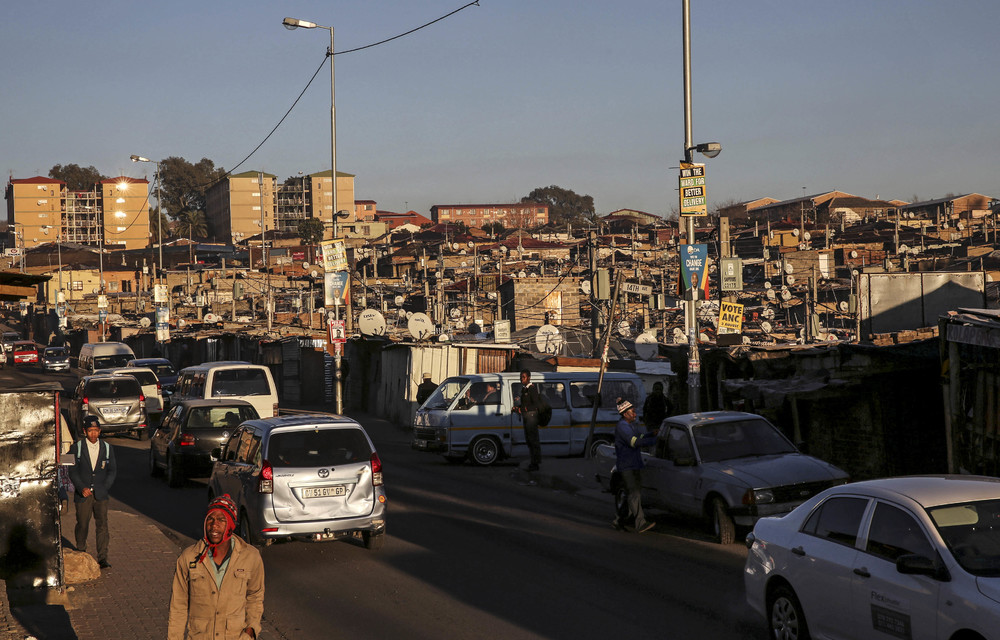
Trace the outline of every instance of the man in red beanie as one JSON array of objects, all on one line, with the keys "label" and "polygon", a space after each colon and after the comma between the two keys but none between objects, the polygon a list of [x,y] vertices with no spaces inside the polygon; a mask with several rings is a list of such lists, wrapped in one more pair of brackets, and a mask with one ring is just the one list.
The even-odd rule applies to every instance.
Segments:
[{"label": "man in red beanie", "polygon": [[186,630],[188,639],[233,640],[255,639],[260,631],[263,611],[264,583],[264,569],[259,551],[234,534],[237,515],[236,506],[228,494],[212,499],[204,523],[204,538],[183,550],[177,561],[169,611],[168,640],[183,640]]}]

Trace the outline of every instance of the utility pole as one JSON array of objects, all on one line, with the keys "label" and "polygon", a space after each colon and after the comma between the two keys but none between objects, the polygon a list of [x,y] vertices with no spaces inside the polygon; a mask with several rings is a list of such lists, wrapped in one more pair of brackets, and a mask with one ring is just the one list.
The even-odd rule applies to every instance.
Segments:
[{"label": "utility pole", "polygon": [[271,333],[273,326],[272,301],[272,294],[269,264],[269,253],[267,245],[265,231],[266,227],[264,193],[264,175],[262,171],[258,173],[259,179],[259,194],[261,214],[261,240],[263,264],[266,274],[266,283],[267,293],[265,298],[267,322],[267,332]]},{"label": "utility pole", "polygon": [[597,257],[597,232],[592,230],[588,232],[588,248],[589,268],[591,276],[591,284],[589,298],[590,303],[592,351],[592,357],[598,357],[599,343],[599,328],[600,312],[598,306],[596,287]]}]

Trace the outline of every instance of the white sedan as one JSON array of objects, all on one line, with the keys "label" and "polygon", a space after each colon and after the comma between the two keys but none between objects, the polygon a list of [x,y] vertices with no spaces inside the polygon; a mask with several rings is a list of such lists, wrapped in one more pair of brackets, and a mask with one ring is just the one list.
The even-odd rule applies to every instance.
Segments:
[{"label": "white sedan", "polygon": [[761,518],[747,537],[749,550],[744,576],[748,604],[766,618],[772,638],[792,640],[809,638],[850,639],[982,639],[996,637],[1000,628],[1000,479],[955,475],[899,477],[847,484],[821,492],[782,518]]}]

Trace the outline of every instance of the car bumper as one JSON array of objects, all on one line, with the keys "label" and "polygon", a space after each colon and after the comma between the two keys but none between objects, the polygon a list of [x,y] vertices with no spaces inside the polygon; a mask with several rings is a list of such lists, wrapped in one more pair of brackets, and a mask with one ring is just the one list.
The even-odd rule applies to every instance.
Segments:
[{"label": "car bumper", "polygon": [[44,370],[49,371],[58,371],[62,370],[69,371],[69,363],[43,363]]},{"label": "car bumper", "polygon": [[435,452],[443,452],[448,450],[448,446],[447,443],[441,442],[435,440],[419,439],[414,439],[411,443],[411,448],[417,450]]},{"label": "car bumper", "polygon": [[338,519],[289,522],[276,522],[273,518],[271,509],[267,508],[262,521],[262,529],[268,529],[258,533],[263,539],[288,538],[319,541],[326,540],[333,540],[351,536],[358,532],[378,532],[384,530],[385,524],[386,506],[384,502],[377,502],[378,497],[386,495],[380,490],[376,495],[376,506],[372,513],[362,517]]}]

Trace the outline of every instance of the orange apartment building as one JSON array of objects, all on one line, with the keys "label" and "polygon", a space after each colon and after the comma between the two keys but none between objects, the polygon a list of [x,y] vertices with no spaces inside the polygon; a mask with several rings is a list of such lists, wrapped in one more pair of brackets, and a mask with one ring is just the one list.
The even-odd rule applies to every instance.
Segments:
[{"label": "orange apartment building", "polygon": [[62,181],[47,177],[37,176],[25,179],[10,179],[5,192],[7,204],[6,230],[15,232],[19,247],[26,249],[57,240],[118,249],[139,249],[149,246],[149,182],[145,179],[125,177],[108,178],[95,185],[92,191],[68,191]]}]

